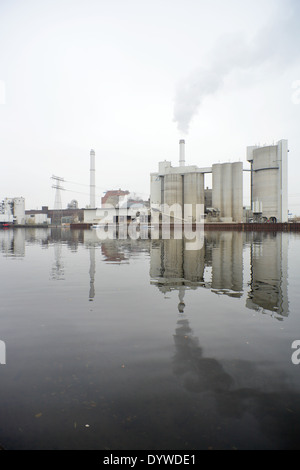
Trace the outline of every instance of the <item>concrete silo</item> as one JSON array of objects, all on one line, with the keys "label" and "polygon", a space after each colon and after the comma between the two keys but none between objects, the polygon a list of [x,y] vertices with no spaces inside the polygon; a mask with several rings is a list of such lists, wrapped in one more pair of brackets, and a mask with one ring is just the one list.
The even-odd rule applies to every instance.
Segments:
[{"label": "concrete silo", "polygon": [[168,174],[164,176],[162,183],[163,183],[162,190],[162,203],[163,223],[168,224],[168,221],[171,221],[175,224],[181,224],[183,217],[183,180],[182,175],[178,174]]},{"label": "concrete silo", "polygon": [[233,182],[232,191],[232,216],[234,221],[241,222],[243,221],[243,166],[242,162],[237,162],[232,164],[232,184]]},{"label": "concrete silo", "polygon": [[283,223],[288,222],[288,177],[287,173],[288,165],[288,140],[281,140],[275,145],[260,147],[247,147],[247,159],[251,165],[251,200],[253,212],[259,207],[263,218]]},{"label": "concrete silo", "polygon": [[212,191],[212,206],[220,211],[221,211],[222,203],[222,165],[220,164],[214,164],[212,168],[212,186],[213,190]]},{"label": "concrete silo", "polygon": [[[204,173],[193,173],[188,173],[184,174],[183,179],[183,200],[185,207],[185,220],[192,223],[200,221],[197,218],[197,205],[204,205]],[[199,218],[199,212],[198,215]]]},{"label": "concrete silo", "polygon": [[204,175],[211,172],[211,168],[199,168],[195,166],[186,165],[185,160],[185,140],[179,141],[179,167],[173,167],[169,161],[160,162],[158,172],[150,175],[150,182],[151,188],[150,201],[151,209],[157,211],[159,205],[164,206],[167,211],[166,207],[175,209],[174,213],[175,219],[175,223],[185,220],[190,223],[199,222],[201,218],[201,208],[197,207],[203,205],[204,210]]},{"label": "concrete silo", "polygon": [[233,163],[216,164],[212,166],[212,203],[214,208],[219,210],[220,214],[220,218],[222,222],[232,222],[241,223],[243,218],[243,166],[242,162]]},{"label": "concrete silo", "polygon": [[222,164],[222,203],[221,216],[226,219],[230,219],[233,220],[232,214],[233,194],[232,168],[232,164],[228,163]]}]

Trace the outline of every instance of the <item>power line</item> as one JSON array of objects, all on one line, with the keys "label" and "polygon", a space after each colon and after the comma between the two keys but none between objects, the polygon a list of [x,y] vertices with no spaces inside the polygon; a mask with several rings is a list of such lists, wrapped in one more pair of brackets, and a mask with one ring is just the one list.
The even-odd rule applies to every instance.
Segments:
[{"label": "power line", "polygon": [[[65,191],[73,193],[80,194],[89,195],[89,193],[80,191],[77,191],[69,189],[64,189],[64,191]],[[96,197],[102,198],[101,197],[103,196],[101,195],[97,195],[96,193]]]},{"label": "power line", "polygon": [[[89,184],[85,184],[71,181],[67,180],[63,180],[67,183],[73,184],[81,186],[91,187],[90,186]],[[104,187],[94,186],[99,189],[104,189]]]},{"label": "power line", "polygon": [[[68,183],[77,185],[81,186],[90,187],[90,185],[88,184],[81,183],[75,182],[68,180],[64,180],[65,183]],[[76,193],[89,195],[91,193],[87,193],[68,189],[64,189],[65,191],[76,192]],[[108,192],[107,188],[102,187],[98,186],[95,186],[95,188],[102,190],[103,190],[104,193]],[[132,194],[141,195],[144,193],[133,191]],[[96,196],[99,197],[103,197],[101,196]]]}]

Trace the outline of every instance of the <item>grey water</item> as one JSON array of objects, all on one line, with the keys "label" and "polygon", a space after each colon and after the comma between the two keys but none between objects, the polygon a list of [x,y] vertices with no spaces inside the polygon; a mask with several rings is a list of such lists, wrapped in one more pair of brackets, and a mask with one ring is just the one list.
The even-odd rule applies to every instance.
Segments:
[{"label": "grey water", "polygon": [[100,240],[93,230],[43,229],[20,229],[0,231],[0,340],[5,349],[5,359],[0,366],[0,444],[4,449],[185,450],[220,449],[300,449],[300,365],[292,361],[294,341],[300,340],[300,234],[264,233],[207,232],[201,249],[188,251],[184,240],[117,239]]}]

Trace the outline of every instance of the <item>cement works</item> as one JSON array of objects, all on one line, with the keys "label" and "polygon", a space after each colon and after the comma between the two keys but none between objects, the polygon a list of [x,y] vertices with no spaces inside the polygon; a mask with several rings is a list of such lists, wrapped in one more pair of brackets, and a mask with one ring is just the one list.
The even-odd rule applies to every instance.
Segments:
[{"label": "cement works", "polygon": [[[25,198],[5,198],[0,208],[0,223],[16,226],[57,226],[76,228],[84,227],[88,228],[105,224],[127,224],[139,218],[140,224],[162,224],[157,219],[157,214],[163,215],[161,208],[166,206],[174,208],[171,223],[176,224],[184,219],[189,225],[200,223],[197,206],[202,206],[206,226],[206,230],[272,230],[272,226],[277,226],[273,230],[295,231],[297,226],[293,223],[293,228],[287,228],[284,224],[289,224],[288,195],[288,140],[282,140],[275,144],[261,147],[257,146],[247,147],[247,159],[251,169],[245,169],[241,161],[214,164],[210,167],[200,168],[195,165],[185,165],[185,140],[179,140],[179,166],[175,167],[168,161],[159,162],[158,172],[150,174],[150,197],[148,201],[136,201],[128,199],[129,191],[115,190],[107,191],[101,202],[100,208],[96,206],[95,183],[96,167],[94,150],[90,150],[90,204],[83,209],[71,207],[62,210],[60,193],[63,189],[64,178],[54,176],[56,193],[54,210],[49,210],[47,206],[42,206],[42,210],[25,211]],[[243,179],[246,171],[250,177],[250,207],[245,207],[243,203],[244,194]],[[206,175],[212,176],[212,189],[206,187]],[[190,208],[188,214],[184,213],[186,205]]]}]

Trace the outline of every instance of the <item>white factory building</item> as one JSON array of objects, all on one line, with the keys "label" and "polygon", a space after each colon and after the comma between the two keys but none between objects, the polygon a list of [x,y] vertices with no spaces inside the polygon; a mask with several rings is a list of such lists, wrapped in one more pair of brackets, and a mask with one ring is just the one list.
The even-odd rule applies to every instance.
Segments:
[{"label": "white factory building", "polygon": [[5,198],[0,204],[0,223],[6,222],[11,224],[20,225],[25,225],[25,199],[22,197],[16,197],[14,198]]}]

